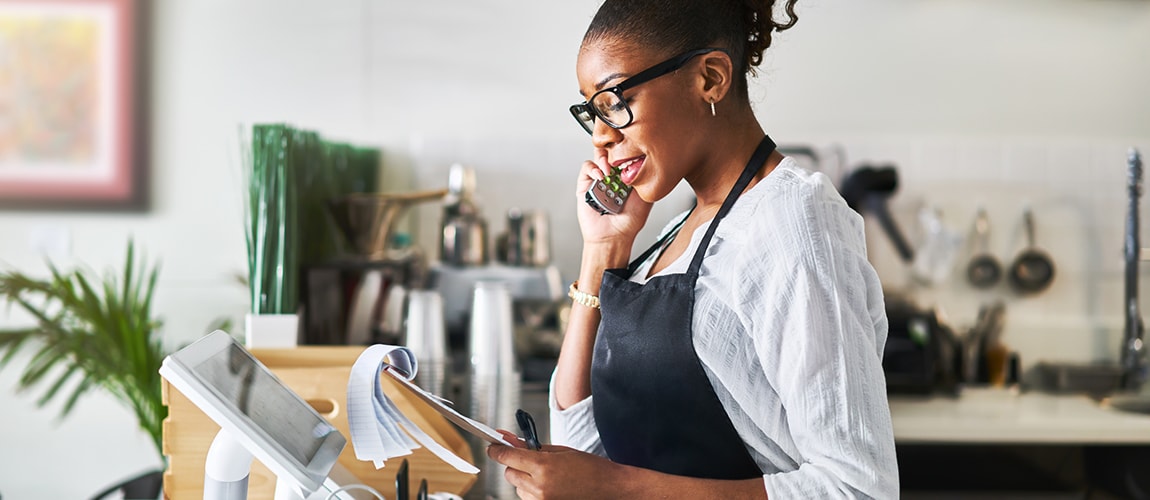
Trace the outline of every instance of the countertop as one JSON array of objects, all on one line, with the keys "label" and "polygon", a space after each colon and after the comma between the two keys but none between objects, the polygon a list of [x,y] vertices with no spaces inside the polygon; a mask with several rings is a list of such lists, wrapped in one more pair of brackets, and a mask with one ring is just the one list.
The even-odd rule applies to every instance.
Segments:
[{"label": "countertop", "polygon": [[1080,445],[1103,444],[1150,444],[1150,415],[1124,412],[1100,406],[1098,402],[1082,395],[1056,395],[1038,392],[1019,392],[1007,389],[981,389],[965,389],[959,397],[938,396],[924,397],[891,395],[889,399],[896,442],[900,444],[1059,444]]}]

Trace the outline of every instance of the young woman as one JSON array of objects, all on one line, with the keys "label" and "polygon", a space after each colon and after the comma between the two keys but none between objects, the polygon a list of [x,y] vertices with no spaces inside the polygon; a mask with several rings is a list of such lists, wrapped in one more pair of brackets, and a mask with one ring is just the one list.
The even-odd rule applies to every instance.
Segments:
[{"label": "young woman", "polygon": [[[551,389],[553,444],[538,451],[501,446],[489,447],[489,456],[507,466],[506,478],[523,498],[893,498],[899,496],[895,448],[880,358],[888,329],[879,279],[866,258],[862,219],[846,205],[826,176],[805,171],[778,152],[754,115],[748,96],[747,77],[760,62],[773,33],[793,26],[795,0],[787,0],[776,17],[774,0],[605,0],[583,39],[576,70],[584,102],[571,108],[595,145],[595,159],[583,164],[575,190],[584,245],[580,276],[570,290],[575,302]],[[631,247],[653,204],[667,195],[684,179],[696,195],[696,207],[667,225],[662,239],[641,256],[631,256]],[[584,192],[614,168],[633,191],[619,215],[601,215],[583,202]]]}]

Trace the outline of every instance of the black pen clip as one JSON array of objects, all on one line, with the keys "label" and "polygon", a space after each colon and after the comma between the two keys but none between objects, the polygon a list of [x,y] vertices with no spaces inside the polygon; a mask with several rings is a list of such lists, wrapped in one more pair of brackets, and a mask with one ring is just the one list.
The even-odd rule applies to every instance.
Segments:
[{"label": "black pen clip", "polygon": [[518,409],[516,413],[516,418],[519,426],[524,435],[524,439],[529,450],[539,450],[541,446],[538,437],[536,426],[534,420],[530,414],[522,409]]},{"label": "black pen clip", "polygon": [[401,464],[397,472],[396,479],[396,500],[409,500],[409,485],[408,462],[405,458]]},{"label": "black pen clip", "polygon": [[428,491],[428,484],[426,479],[422,479],[421,482],[420,487],[417,493],[416,500],[429,500]]}]

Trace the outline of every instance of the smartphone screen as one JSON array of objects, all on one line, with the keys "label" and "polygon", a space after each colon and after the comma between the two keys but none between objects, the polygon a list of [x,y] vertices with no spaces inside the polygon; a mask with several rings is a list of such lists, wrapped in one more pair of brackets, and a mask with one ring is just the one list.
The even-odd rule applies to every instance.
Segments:
[{"label": "smartphone screen", "polygon": [[620,168],[613,168],[611,174],[604,179],[595,182],[585,195],[585,201],[602,215],[621,213],[624,204],[631,191],[631,187],[624,184],[619,180]]}]

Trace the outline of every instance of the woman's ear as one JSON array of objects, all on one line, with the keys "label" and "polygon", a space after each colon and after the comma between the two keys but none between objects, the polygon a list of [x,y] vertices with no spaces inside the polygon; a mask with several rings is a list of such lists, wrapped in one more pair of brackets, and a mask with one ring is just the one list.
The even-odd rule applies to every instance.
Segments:
[{"label": "woman's ear", "polygon": [[701,55],[703,60],[701,67],[700,91],[707,102],[717,102],[722,100],[730,90],[733,79],[733,65],[729,56],[720,50]]}]

